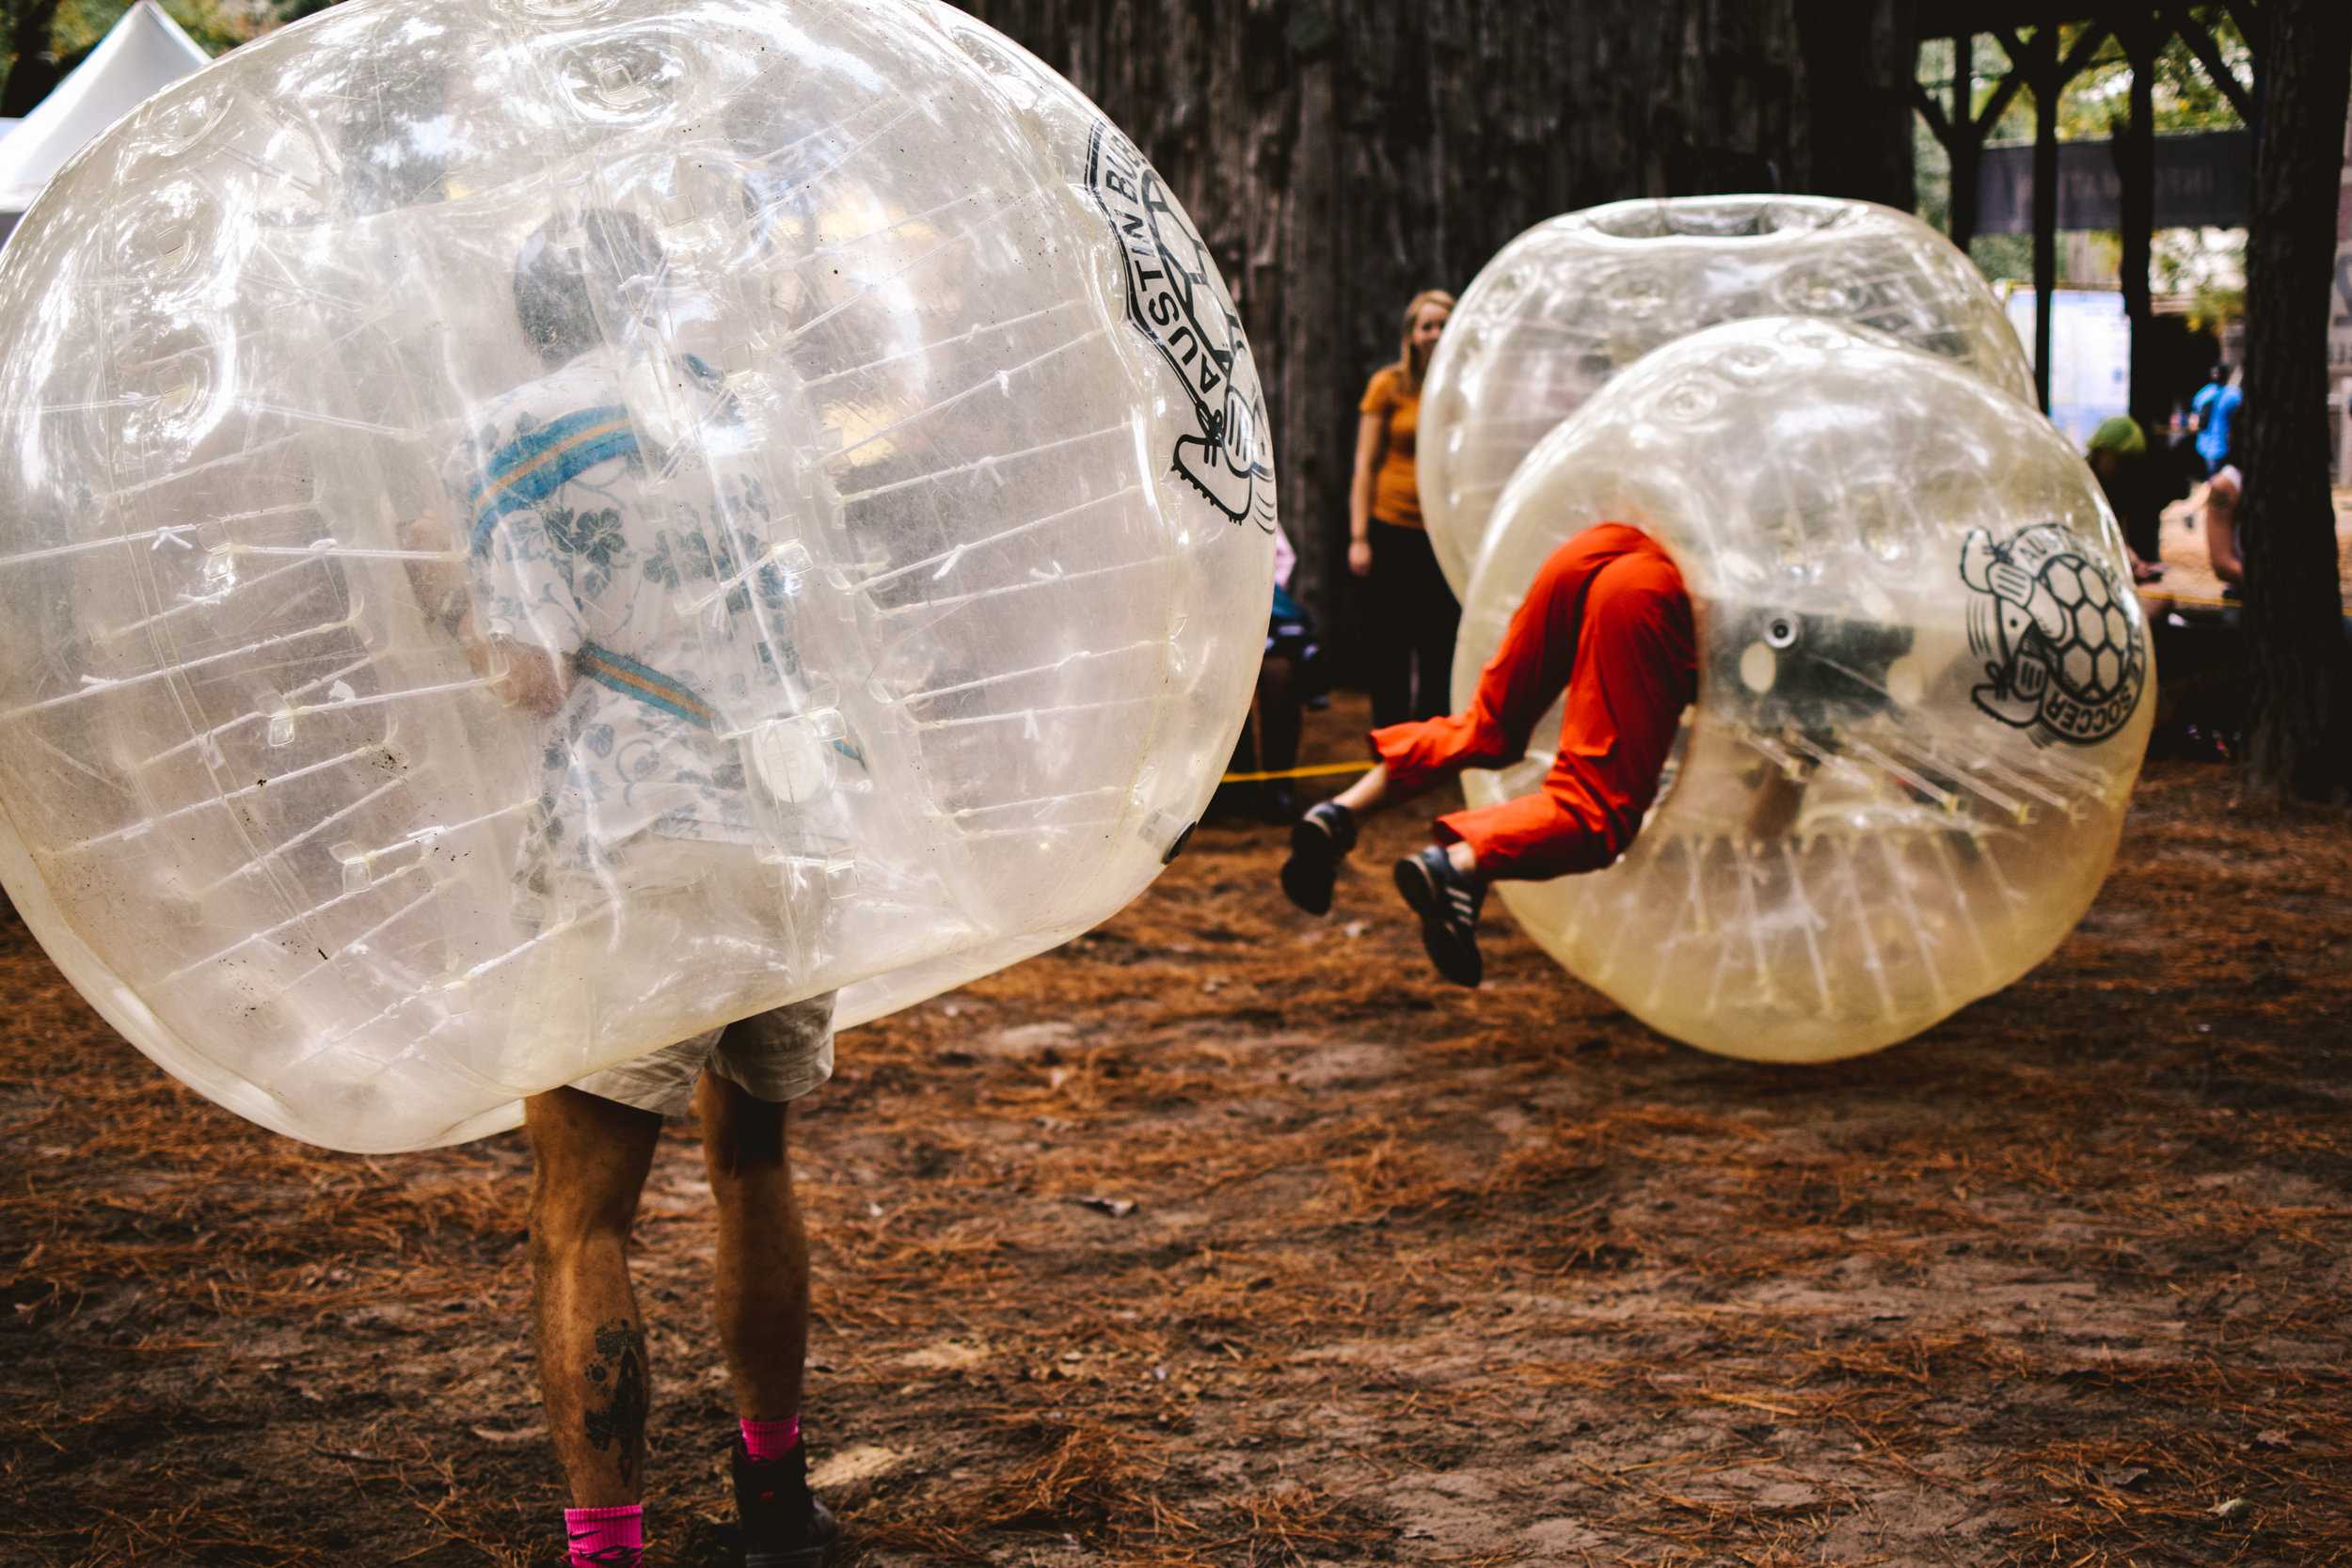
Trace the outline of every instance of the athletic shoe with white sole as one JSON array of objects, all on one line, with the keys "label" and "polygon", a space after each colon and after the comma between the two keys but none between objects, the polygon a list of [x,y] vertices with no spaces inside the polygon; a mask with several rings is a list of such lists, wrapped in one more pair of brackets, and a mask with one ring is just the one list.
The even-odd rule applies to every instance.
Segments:
[{"label": "athletic shoe with white sole", "polygon": [[1483,962],[1476,940],[1475,925],[1486,892],[1484,881],[1456,870],[1445,848],[1433,847],[1396,862],[1393,879],[1402,896],[1421,919],[1424,948],[1440,975],[1463,987],[1477,987],[1483,978]]}]

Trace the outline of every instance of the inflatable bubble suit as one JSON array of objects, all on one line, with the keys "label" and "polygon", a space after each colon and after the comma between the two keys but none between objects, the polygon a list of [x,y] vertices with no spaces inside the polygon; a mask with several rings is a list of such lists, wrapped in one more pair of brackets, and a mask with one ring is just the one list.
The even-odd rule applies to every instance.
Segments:
[{"label": "inflatable bubble suit", "polygon": [[1247,707],[1270,591],[1274,494],[1258,379],[1228,295],[1190,221],[1131,145],[1059,77],[961,12],[905,0],[356,0],[239,50],[138,109],[62,172],[12,236],[0,275],[0,872],[36,934],[108,1021],[177,1076],[266,1127],[346,1149],[421,1148],[510,1125],[519,1098],[761,1009],[840,988],[839,1022],[866,1020],[1066,940],[1144,888],[1206,802]]},{"label": "inflatable bubble suit", "polygon": [[1423,388],[1417,448],[1420,495],[1435,554],[1457,595],[1464,593],[1502,487],[1538,440],[1610,379],[1653,349],[1713,324],[1765,315],[1816,317],[1868,327],[1970,367],[2027,404],[2037,402],[2030,372],[2015,335],[1979,273],[1945,237],[1911,215],[1869,203],[1823,198],[1732,196],[1622,201],[1556,217],[1521,233],[1493,258],[1464,293],[1433,356]]},{"label": "inflatable bubble suit", "polygon": [[[1542,440],[1506,487],[1470,591],[1454,672],[1454,702],[1463,706],[1539,563],[1562,542],[1599,519],[1640,526],[1674,556],[1693,601],[1699,684],[1657,801],[1628,852],[1603,872],[1496,887],[1515,918],[1568,970],[1661,1032],[1722,1054],[1773,1060],[1832,1060],[1899,1041],[2013,980],[2044,958],[2088,908],[2112,858],[2155,705],[2149,643],[2121,538],[2092,474],[2048,420],[1968,371],[1866,332],[1818,321],[1768,318],[1714,327],[1656,351]],[[1541,753],[1498,772],[1463,776],[1473,806],[1534,790],[1561,721],[1556,705],[1531,742]]]}]

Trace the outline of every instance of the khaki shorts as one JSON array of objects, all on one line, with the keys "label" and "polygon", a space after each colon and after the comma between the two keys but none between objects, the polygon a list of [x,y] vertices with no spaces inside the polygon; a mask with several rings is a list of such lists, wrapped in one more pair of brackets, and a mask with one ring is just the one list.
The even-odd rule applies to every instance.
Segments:
[{"label": "khaki shorts", "polygon": [[692,1036],[647,1055],[576,1081],[570,1087],[667,1117],[683,1117],[691,1105],[698,1078],[705,1069],[734,1084],[757,1100],[777,1103],[792,1101],[824,1084],[832,1075],[834,1057],[832,1022],[835,996],[830,992]]}]

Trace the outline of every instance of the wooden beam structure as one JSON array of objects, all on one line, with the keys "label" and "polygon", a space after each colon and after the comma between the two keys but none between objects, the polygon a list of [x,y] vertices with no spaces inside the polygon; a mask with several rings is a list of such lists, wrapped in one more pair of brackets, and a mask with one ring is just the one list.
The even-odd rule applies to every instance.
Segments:
[{"label": "wooden beam structure", "polygon": [[[2114,144],[2122,193],[2122,286],[2132,341],[2131,408],[2143,424],[2157,419],[2148,277],[2153,225],[2153,78],[2156,55],[2177,35],[2242,119],[2258,134],[2264,75],[2262,31],[2274,0],[2230,0],[2225,8],[2249,42],[2254,66],[2252,85],[2238,80],[2206,25],[2187,5],[2122,0],[1918,0],[1917,36],[1953,40],[1954,67],[1948,103],[1940,104],[1923,88],[1915,88],[1912,102],[1948,155],[1951,166],[1950,233],[1963,252],[1975,236],[1979,212],[1978,182],[1986,138],[2022,88],[2033,91],[2036,104],[2032,218],[2036,309],[2033,354],[2037,387],[2045,411],[2049,407],[2051,332],[2056,279],[2057,187],[2057,106],[2062,91],[2112,36],[2123,46],[2132,77],[2129,116],[2117,129]],[[1975,40],[1980,35],[1994,38],[2010,61],[1980,110],[1976,108]],[[2062,54],[2058,47],[2061,27],[2079,28]]]},{"label": "wooden beam structure", "polygon": [[2022,41],[2015,28],[1994,28],[1994,36],[2012,62],[2011,80],[2022,80],[2034,93],[2036,115],[2033,245],[2036,297],[2034,368],[2038,394],[2044,412],[2050,407],[2051,367],[2050,358],[2056,280],[2058,105],[2065,85],[2081,72],[2107,36],[2107,24],[2094,22],[2085,25],[2063,55],[2058,53],[2059,34],[2057,24],[2044,23]]},{"label": "wooden beam structure", "polygon": [[1950,126],[1967,128],[1967,135],[1955,135],[1945,143],[1951,159],[1952,180],[1948,208],[1951,237],[1964,255],[1974,235],[1978,210],[1978,158],[1989,122],[1978,120],[1974,115],[1974,59],[1975,33],[1963,33],[1955,37]]},{"label": "wooden beam structure", "polygon": [[[2249,128],[2258,130],[2256,109],[2251,88],[2240,83],[2222,56],[2208,29],[2191,14],[2186,6],[2173,6],[2165,14],[2171,30],[2180,37],[2217,89],[2223,94]],[[2256,33],[2241,19],[2239,27],[2250,43]]]}]

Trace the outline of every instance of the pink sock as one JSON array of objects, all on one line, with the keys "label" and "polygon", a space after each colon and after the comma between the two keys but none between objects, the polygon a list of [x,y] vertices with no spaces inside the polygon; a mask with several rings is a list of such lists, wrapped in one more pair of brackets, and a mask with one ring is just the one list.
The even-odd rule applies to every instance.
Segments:
[{"label": "pink sock", "polygon": [[639,1568],[644,1546],[642,1505],[564,1510],[564,1523],[568,1541],[570,1568]]},{"label": "pink sock", "polygon": [[752,1463],[763,1463],[787,1457],[798,1444],[800,1422],[797,1417],[778,1420],[738,1418],[747,1457]]}]

